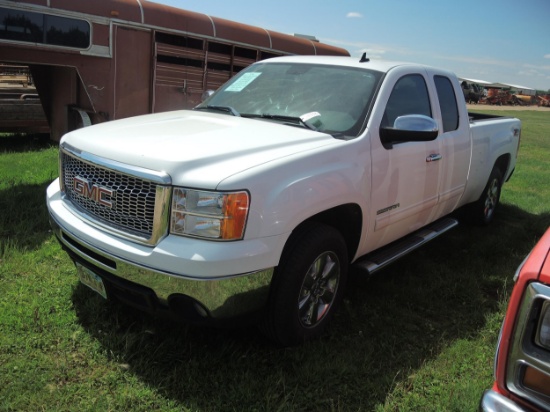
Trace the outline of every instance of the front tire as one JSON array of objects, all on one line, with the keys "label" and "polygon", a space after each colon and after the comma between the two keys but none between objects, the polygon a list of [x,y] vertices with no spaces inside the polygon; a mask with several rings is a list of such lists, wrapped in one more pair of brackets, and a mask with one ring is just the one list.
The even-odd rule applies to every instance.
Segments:
[{"label": "front tire", "polygon": [[342,299],[347,279],[348,263],[348,256],[346,244],[340,232],[330,226],[318,224],[307,226],[289,239],[289,243],[275,272],[269,303],[263,329],[267,336],[283,346],[293,346],[320,336],[333,316]]}]

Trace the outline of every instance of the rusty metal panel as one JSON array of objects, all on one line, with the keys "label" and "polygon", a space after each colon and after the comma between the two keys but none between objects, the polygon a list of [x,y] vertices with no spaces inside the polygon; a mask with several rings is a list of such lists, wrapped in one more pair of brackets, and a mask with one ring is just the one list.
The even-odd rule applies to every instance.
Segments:
[{"label": "rusty metal panel", "polygon": [[118,119],[150,112],[150,100],[151,66],[152,62],[151,53],[151,38],[152,34],[150,31],[136,30],[125,27],[115,26],[116,47],[115,48],[116,67],[115,80],[115,109],[113,118]]},{"label": "rusty metal panel", "polygon": [[136,0],[126,0],[92,1],[88,0],[84,1],[66,0],[50,0],[50,4],[51,8],[67,10],[99,16],[110,18],[115,18],[138,23],[142,23],[142,17],[141,8]]},{"label": "rusty metal panel", "polygon": [[152,25],[158,27],[186,32],[201,35],[213,37],[215,35],[212,22],[207,15],[149,2],[144,2],[143,5],[145,20],[145,24]]},{"label": "rusty metal panel", "polygon": [[302,55],[312,55],[316,54],[315,49],[311,41],[305,39],[287,35],[283,34],[277,32],[269,31],[272,41],[273,49],[278,50],[284,51],[288,53]]},{"label": "rusty metal panel", "polygon": [[208,56],[208,43],[205,39],[201,39],[193,36],[178,35],[162,32],[155,32],[155,57],[156,61],[153,91],[153,112],[191,108],[200,103],[205,84],[206,68],[206,63]]},{"label": "rusty metal panel", "polygon": [[255,49],[236,46],[234,48],[233,60],[233,64],[234,72],[240,71],[243,67],[244,68],[258,60],[260,55],[259,51]]},{"label": "rusty metal panel", "polygon": [[202,61],[205,59],[205,51],[202,49],[188,47],[182,46],[178,46],[160,43],[157,43],[156,48],[156,55],[171,56],[178,58],[184,57]]},{"label": "rusty metal panel", "polygon": [[[156,68],[156,85],[161,86],[172,87],[178,94],[193,93],[202,93],[203,89],[203,82],[204,72],[202,68],[195,68],[186,66],[163,63],[157,63]],[[158,96],[157,103],[162,102],[162,97]]]},{"label": "rusty metal panel", "polygon": [[154,108],[154,112],[182,109],[193,107],[199,103],[203,90],[204,69],[165,63],[157,63],[156,70]]},{"label": "rusty metal panel", "polygon": [[218,70],[214,70],[210,69],[211,70],[207,70],[207,75],[206,90],[216,90],[229,80],[231,76],[230,72]]},{"label": "rusty metal panel", "polygon": [[[200,103],[200,97],[202,93],[202,87],[198,88],[202,82],[195,81],[188,79],[192,76],[187,68],[175,67],[161,67],[157,66],[157,80],[154,87],[154,112],[160,112],[174,110],[191,108]],[[202,77],[202,73],[199,75]]]},{"label": "rusty metal panel", "polygon": [[337,47],[329,45],[323,43],[319,43],[315,42],[314,45],[316,50],[316,54],[319,55],[332,55],[336,56],[343,55],[348,56],[350,55],[348,51],[344,49]]},{"label": "rusty metal panel", "polygon": [[244,44],[251,44],[261,48],[270,48],[271,44],[270,39],[267,33],[264,29],[235,22],[215,17],[212,17],[215,27],[217,38],[232,42]]},{"label": "rusty metal panel", "polygon": [[12,2],[15,8],[26,3],[36,13],[42,13],[49,6],[48,14],[55,14],[57,7],[63,16],[71,15],[75,18],[89,20],[78,13],[98,17],[92,20],[93,32],[92,46],[89,50],[62,43],[35,44],[22,39],[18,42],[2,42],[2,60],[31,66],[39,94],[52,130],[52,139],[59,139],[62,133],[73,128],[72,112],[86,112],[94,123],[111,119],[146,113],[192,107],[199,103],[204,89],[216,89],[233,75],[258,60],[284,54],[313,54],[350,55],[343,49],[202,14],[145,1],[129,0],[21,0]]},{"label": "rusty metal panel", "polygon": [[97,45],[109,47],[110,43],[110,25],[97,24],[93,23],[93,35],[92,44],[97,46]]}]

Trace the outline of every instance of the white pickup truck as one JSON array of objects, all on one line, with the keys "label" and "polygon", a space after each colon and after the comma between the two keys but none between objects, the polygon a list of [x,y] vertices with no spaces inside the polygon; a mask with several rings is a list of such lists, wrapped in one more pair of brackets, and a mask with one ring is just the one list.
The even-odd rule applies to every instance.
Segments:
[{"label": "white pickup truck", "polygon": [[193,110],[160,113],[105,123],[71,132],[60,143],[60,177],[47,189],[47,202],[54,232],[77,266],[81,281],[102,295],[157,313],[167,312],[192,322],[242,319],[256,312],[267,335],[282,345],[293,345],[318,336],[332,317],[344,293],[349,264],[362,268],[368,275],[457,224],[448,214],[468,204],[471,216],[482,223],[491,221],[499,200],[501,187],[515,168],[521,125],[518,119],[468,114],[459,82],[453,73],[424,66],[342,57],[282,57],[256,63],[241,72]]}]

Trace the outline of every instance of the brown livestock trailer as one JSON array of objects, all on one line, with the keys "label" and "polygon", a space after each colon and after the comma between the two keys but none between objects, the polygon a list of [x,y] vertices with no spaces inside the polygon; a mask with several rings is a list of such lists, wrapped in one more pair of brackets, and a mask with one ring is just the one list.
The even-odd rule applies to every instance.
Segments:
[{"label": "brown livestock trailer", "polygon": [[57,140],[66,132],[90,124],[137,115],[192,107],[199,103],[204,91],[216,89],[232,76],[253,62],[276,56],[289,54],[350,55],[346,50],[303,37],[288,35],[223,19],[142,0],[0,0],[0,62],[29,66],[32,77],[49,125],[52,139]]}]

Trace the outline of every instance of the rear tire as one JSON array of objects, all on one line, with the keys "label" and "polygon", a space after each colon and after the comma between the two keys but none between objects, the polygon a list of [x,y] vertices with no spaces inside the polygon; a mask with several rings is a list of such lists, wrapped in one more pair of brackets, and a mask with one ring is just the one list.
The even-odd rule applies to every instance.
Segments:
[{"label": "rear tire", "polygon": [[501,190],[503,183],[502,173],[496,165],[492,171],[486,186],[483,191],[481,196],[478,201],[473,204],[472,205],[471,211],[474,222],[480,225],[489,225],[494,219],[494,215],[498,207],[500,200]]},{"label": "rear tire", "polygon": [[340,232],[330,226],[319,224],[308,225],[291,238],[275,272],[267,313],[263,325],[264,334],[282,346],[293,346],[320,336],[333,316],[342,299],[347,279],[348,263],[348,256],[346,244]]}]

